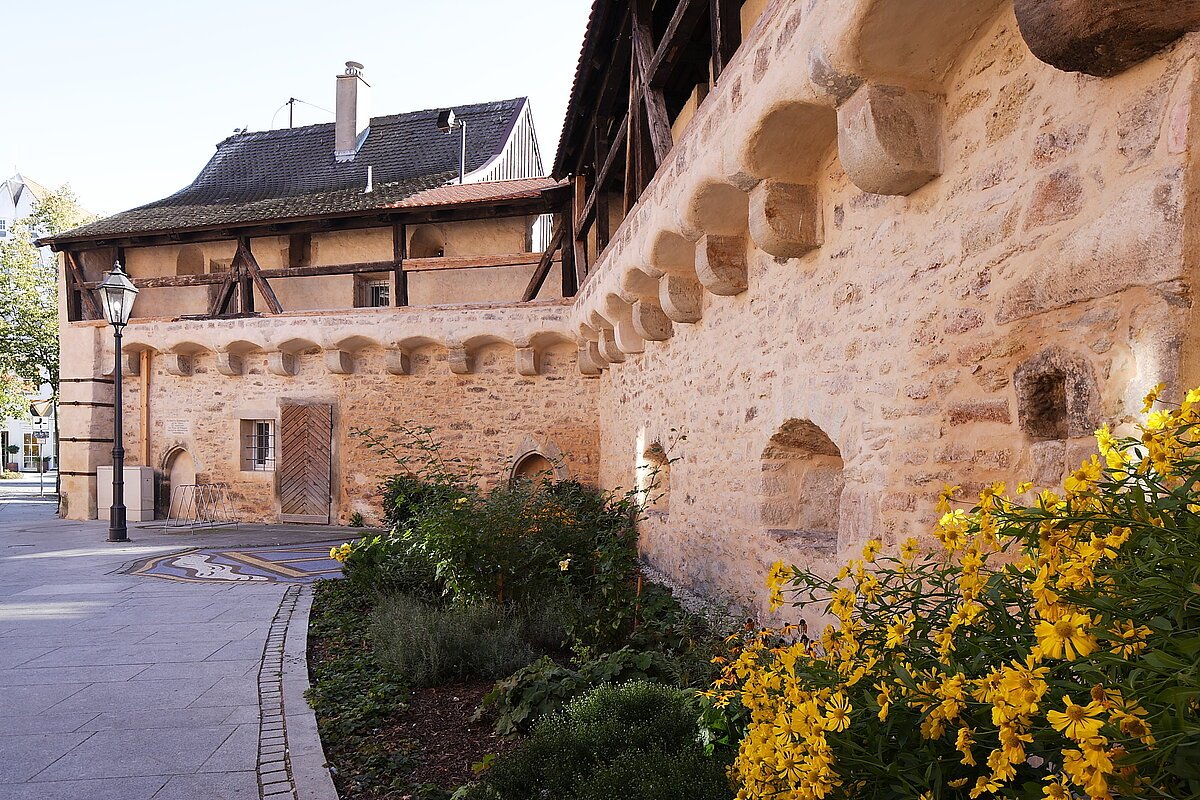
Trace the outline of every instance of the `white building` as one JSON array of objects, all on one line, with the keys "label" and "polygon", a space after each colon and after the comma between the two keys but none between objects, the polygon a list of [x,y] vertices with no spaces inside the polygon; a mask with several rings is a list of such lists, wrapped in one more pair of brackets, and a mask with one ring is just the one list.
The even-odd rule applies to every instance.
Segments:
[{"label": "white building", "polygon": [[[57,465],[57,448],[54,435],[54,410],[47,401],[51,396],[50,386],[46,385],[30,396],[31,410],[36,409],[47,416],[37,417],[31,414],[22,419],[9,419],[0,423],[0,463],[6,471],[14,464],[19,471],[37,472],[40,468],[56,469]],[[30,215],[35,204],[49,193],[43,186],[17,173],[0,183],[0,240],[10,235],[15,222]],[[43,258],[51,258],[48,248],[43,248]],[[9,453],[10,446],[19,448],[18,453]]]}]

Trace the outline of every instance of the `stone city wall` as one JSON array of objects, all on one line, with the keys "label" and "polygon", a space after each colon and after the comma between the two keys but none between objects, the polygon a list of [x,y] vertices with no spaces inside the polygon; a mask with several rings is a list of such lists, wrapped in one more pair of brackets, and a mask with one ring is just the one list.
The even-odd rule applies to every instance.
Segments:
[{"label": "stone city wall", "polygon": [[[1011,2],[936,5],[911,51],[869,39],[886,29],[889,3],[812,4],[775,2],[605,253],[574,308],[575,326],[595,367],[604,370],[600,398],[602,485],[629,487],[659,446],[669,451],[668,505],[643,526],[643,547],[653,563],[705,593],[739,595],[761,603],[763,577],[774,559],[827,570],[877,535],[888,545],[932,530],[935,496],[945,482],[961,483],[968,496],[990,482],[1029,479],[1053,486],[1095,446],[1090,434],[1101,423],[1127,427],[1148,388],[1161,381],[1176,388],[1199,381],[1191,304],[1195,246],[1191,215],[1197,37],[1193,34],[1129,70],[1103,78],[1060,71],[1036,59],[1021,36]],[[885,77],[921,92],[875,83]]]},{"label": "stone city wall", "polygon": [[[530,451],[561,459],[566,474],[594,484],[598,476],[597,381],[580,374],[574,342],[563,333],[567,308],[561,301],[526,304],[360,310],[352,313],[298,314],[240,320],[198,321],[150,320],[129,325],[125,335],[125,442],[128,464],[148,463],[168,479],[228,483],[238,517],[244,521],[275,522],[279,513],[275,472],[243,469],[242,420],[277,420],[282,404],[328,403],[334,407],[333,464],[333,521],[345,524],[355,511],[371,522],[380,519],[377,486],[382,477],[399,471],[395,463],[368,450],[353,429],[385,430],[392,425],[432,426],[447,458],[459,458],[482,473],[488,483],[506,479],[516,457]],[[63,334],[72,347],[64,359],[64,374],[104,378],[113,372],[110,329],[100,323],[73,323]],[[111,388],[107,383],[70,383],[73,400],[88,393],[100,402],[64,421],[64,436],[111,436]],[[95,478],[82,474],[64,478],[68,516],[82,519],[95,514]],[[69,470],[83,473],[109,461],[110,442],[76,443]],[[141,352],[148,352],[149,460],[143,458]]]}]

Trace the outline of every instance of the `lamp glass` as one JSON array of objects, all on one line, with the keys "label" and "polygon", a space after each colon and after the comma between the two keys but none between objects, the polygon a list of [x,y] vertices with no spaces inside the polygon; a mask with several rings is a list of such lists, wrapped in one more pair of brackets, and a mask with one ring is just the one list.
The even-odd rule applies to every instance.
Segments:
[{"label": "lamp glass", "polygon": [[120,263],[116,262],[112,271],[107,274],[98,287],[106,320],[111,324],[118,327],[124,326],[129,321],[134,301],[138,291],[123,269]]}]

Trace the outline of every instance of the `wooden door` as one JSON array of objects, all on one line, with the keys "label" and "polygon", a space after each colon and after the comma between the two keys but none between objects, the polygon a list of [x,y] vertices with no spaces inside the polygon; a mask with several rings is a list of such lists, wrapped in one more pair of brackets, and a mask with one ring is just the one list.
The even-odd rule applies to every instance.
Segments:
[{"label": "wooden door", "polygon": [[332,405],[287,405],[282,407],[279,436],[278,489],[281,505],[280,522],[328,524],[330,520],[331,476]]}]

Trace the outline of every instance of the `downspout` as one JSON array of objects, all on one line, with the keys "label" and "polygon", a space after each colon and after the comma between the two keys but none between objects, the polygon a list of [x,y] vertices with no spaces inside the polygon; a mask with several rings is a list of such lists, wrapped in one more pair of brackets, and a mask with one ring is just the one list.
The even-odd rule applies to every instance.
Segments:
[{"label": "downspout", "polygon": [[140,414],[141,438],[141,461],[143,466],[151,466],[150,455],[150,431],[149,427],[150,421],[149,401],[150,367],[150,351],[143,349],[140,353]]}]

